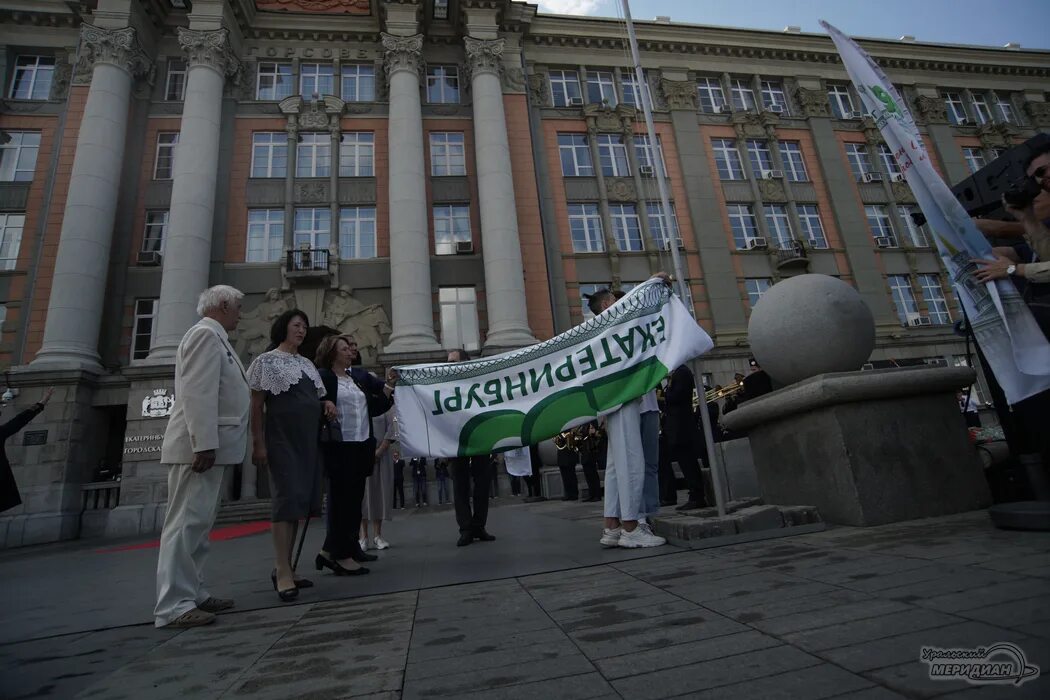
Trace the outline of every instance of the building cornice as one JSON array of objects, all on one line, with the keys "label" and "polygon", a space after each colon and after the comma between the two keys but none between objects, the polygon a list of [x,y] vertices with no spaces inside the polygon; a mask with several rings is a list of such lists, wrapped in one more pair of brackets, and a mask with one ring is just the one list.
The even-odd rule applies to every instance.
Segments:
[{"label": "building cornice", "polygon": [[[816,34],[796,34],[691,25],[671,25],[659,23],[637,23],[639,48],[647,53],[725,57],[735,59],[789,61],[833,65],[842,63],[829,37]],[[886,41],[861,39],[859,43],[885,68],[909,70],[1032,77],[1050,77],[1050,51],[1011,50],[988,47]],[[528,40],[532,45],[622,51],[627,51],[626,33],[620,20],[538,15],[531,25]]]}]

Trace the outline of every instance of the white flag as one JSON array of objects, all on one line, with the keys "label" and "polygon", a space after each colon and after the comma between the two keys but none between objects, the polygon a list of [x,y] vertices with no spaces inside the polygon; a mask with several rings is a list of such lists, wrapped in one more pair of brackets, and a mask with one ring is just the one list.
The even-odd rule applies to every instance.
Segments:
[{"label": "white flag", "polygon": [[969,323],[991,369],[1011,405],[1050,388],[1050,346],[1024,301],[1008,279],[984,285],[976,280],[977,267],[971,259],[993,259],[992,248],[933,167],[918,128],[904,101],[879,67],[855,42],[824,21],[820,24],[829,32],[867,112],[871,115],[892,152],[934,235],[939,253],[950,275],[953,286],[966,311]]},{"label": "white flag", "polygon": [[415,456],[451,457],[481,455],[531,445],[610,412],[654,389],[672,369],[714,347],[712,341],[666,284],[657,279],[641,284],[600,315],[553,338],[530,347],[466,362],[418,365],[399,368],[396,408],[402,454]]}]

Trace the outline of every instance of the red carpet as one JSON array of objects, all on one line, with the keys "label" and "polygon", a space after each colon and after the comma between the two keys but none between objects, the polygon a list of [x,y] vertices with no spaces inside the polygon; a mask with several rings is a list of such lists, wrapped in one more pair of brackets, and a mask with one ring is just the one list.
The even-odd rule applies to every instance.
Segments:
[{"label": "red carpet", "polygon": [[[270,521],[258,521],[260,522],[242,523],[213,529],[209,535],[209,541],[219,541],[239,538],[269,531],[270,527]],[[107,553],[155,548],[159,547],[159,539],[139,543],[126,545],[110,548],[98,549],[95,553]]]}]

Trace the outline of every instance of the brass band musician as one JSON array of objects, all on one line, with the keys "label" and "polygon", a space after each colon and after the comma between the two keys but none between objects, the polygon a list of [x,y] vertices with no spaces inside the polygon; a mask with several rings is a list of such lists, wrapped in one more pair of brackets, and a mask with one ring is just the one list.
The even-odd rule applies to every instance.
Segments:
[{"label": "brass band musician", "polygon": [[563,485],[562,501],[574,501],[579,499],[578,482],[575,470],[579,459],[579,455],[575,431],[569,429],[554,437],[554,443],[557,450],[557,462]]},{"label": "brass band musician", "polygon": [[599,465],[605,453],[607,444],[604,429],[598,419],[577,427],[574,431],[584,474],[587,485],[587,497],[583,502],[597,502],[602,500],[599,472]]}]

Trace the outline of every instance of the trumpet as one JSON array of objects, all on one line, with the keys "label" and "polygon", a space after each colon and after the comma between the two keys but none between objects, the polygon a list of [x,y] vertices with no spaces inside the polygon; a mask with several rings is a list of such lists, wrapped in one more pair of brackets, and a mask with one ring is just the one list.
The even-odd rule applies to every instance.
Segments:
[{"label": "trumpet", "polygon": [[568,449],[573,450],[577,449],[576,443],[578,439],[573,429],[559,434],[554,437],[553,440],[555,446],[559,451]]},{"label": "trumpet", "polygon": [[[738,394],[744,390],[744,385],[742,381],[719,389],[713,389],[705,393],[705,403],[710,403],[724,399]],[[693,407],[695,411],[699,406],[698,394],[694,391],[693,400]]]}]

